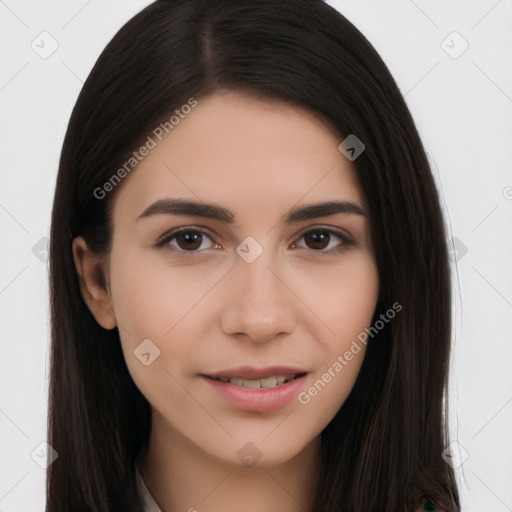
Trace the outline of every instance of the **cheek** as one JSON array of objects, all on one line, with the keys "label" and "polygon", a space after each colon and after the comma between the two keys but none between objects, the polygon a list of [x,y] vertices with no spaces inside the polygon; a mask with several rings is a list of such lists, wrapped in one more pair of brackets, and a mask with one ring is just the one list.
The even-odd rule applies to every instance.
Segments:
[{"label": "cheek", "polygon": [[[208,301],[208,293],[219,279],[223,271],[212,273],[206,271],[199,273],[196,265],[173,267],[151,256],[147,257],[139,251],[118,251],[123,257],[112,255],[111,270],[112,301],[118,325],[122,347],[127,365],[135,381],[139,378],[155,380],[157,372],[153,370],[162,366],[174,375],[179,373],[181,363],[192,356],[197,347],[197,340],[204,338],[204,333],[211,325],[206,320],[204,313],[204,306]],[[153,349],[159,356],[150,372],[146,371],[148,367],[142,365],[137,356],[141,343],[148,338],[158,349],[147,342],[150,354]],[[145,388],[147,383],[141,384],[141,388]]]},{"label": "cheek", "polygon": [[316,338],[322,346],[319,368],[311,378],[307,388],[299,399],[300,404],[306,405],[326,423],[334,416],[346,399],[352,389],[360,370],[366,350],[366,345],[359,337],[371,324],[378,297],[378,273],[373,258],[368,254],[358,254],[344,261],[345,265],[341,265],[335,270],[320,269],[309,277],[310,284],[314,278],[318,286],[311,292],[304,284],[303,293],[308,295],[306,300],[318,317],[322,320]]},{"label": "cheek", "polygon": [[174,268],[161,260],[157,260],[151,255],[147,256],[139,250],[124,252],[123,257],[112,258],[112,270],[111,274],[112,288],[112,300],[117,320],[125,326],[127,331],[146,337],[154,336],[162,339],[187,313],[204,294],[208,284],[208,279],[199,278],[192,268],[183,266]]},{"label": "cheek", "polygon": [[321,265],[301,273],[300,296],[318,318],[322,320],[327,329],[326,343],[341,350],[346,342],[350,343],[351,337],[356,336],[370,324],[374,313],[377,301],[379,286],[378,272],[374,261],[370,254],[362,251],[348,255],[336,266]]}]

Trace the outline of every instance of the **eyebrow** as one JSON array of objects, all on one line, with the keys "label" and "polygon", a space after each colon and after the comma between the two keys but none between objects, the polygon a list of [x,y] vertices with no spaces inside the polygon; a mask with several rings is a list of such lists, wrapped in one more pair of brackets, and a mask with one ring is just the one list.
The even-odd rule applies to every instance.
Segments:
[{"label": "eyebrow", "polygon": [[[185,199],[171,198],[157,200],[149,206],[137,217],[137,221],[141,219],[156,215],[183,215],[202,217],[221,221],[226,223],[233,224],[235,217],[234,213],[230,210],[216,204],[212,204]],[[285,224],[292,224],[316,218],[334,215],[340,213],[349,214],[366,215],[364,209],[360,206],[345,200],[331,200],[329,201],[292,208],[287,214],[284,221]]]}]

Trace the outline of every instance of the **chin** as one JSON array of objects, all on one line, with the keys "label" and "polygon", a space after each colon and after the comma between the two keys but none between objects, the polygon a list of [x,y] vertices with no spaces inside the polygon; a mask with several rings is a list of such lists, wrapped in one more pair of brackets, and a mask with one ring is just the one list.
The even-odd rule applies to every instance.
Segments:
[{"label": "chin", "polygon": [[315,437],[308,438],[304,440],[298,437],[296,432],[291,436],[289,435],[284,438],[282,436],[270,434],[252,436],[246,432],[238,438],[234,438],[227,444],[223,446],[216,445],[212,451],[207,450],[212,456],[227,464],[248,467],[270,467],[285,464],[301,454],[305,450],[315,441]]}]

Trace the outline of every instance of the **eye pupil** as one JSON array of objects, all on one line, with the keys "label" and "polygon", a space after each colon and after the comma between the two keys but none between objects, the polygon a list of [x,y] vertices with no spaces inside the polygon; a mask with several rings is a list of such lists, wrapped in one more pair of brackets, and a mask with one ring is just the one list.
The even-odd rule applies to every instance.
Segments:
[{"label": "eye pupil", "polygon": [[[322,231],[313,231],[304,235],[306,242],[313,242],[314,247],[311,248],[320,249],[324,249],[328,245],[329,239],[329,233]],[[319,244],[321,246],[316,246]]]},{"label": "eye pupil", "polygon": [[[176,238],[181,248],[188,249],[197,249],[201,244],[202,235],[198,233],[188,231],[188,232],[179,233]],[[182,241],[185,240],[185,247],[182,247],[180,241]],[[191,247],[191,246],[186,244],[194,244],[195,241],[195,246]]]}]

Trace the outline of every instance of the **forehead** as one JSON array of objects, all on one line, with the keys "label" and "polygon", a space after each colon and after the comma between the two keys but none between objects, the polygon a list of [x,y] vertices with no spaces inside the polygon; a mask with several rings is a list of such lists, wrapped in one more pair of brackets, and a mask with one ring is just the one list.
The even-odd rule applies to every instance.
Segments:
[{"label": "forehead", "polygon": [[120,189],[114,205],[114,220],[120,216],[134,220],[149,203],[167,197],[182,197],[212,201],[229,206],[233,211],[262,210],[281,212],[302,200],[309,202],[325,197],[361,201],[353,166],[337,149],[342,139],[329,124],[309,111],[282,102],[261,100],[245,94],[229,92],[198,99],[195,107],[181,116],[178,123],[160,140],[152,134],[154,146],[126,178]]}]

